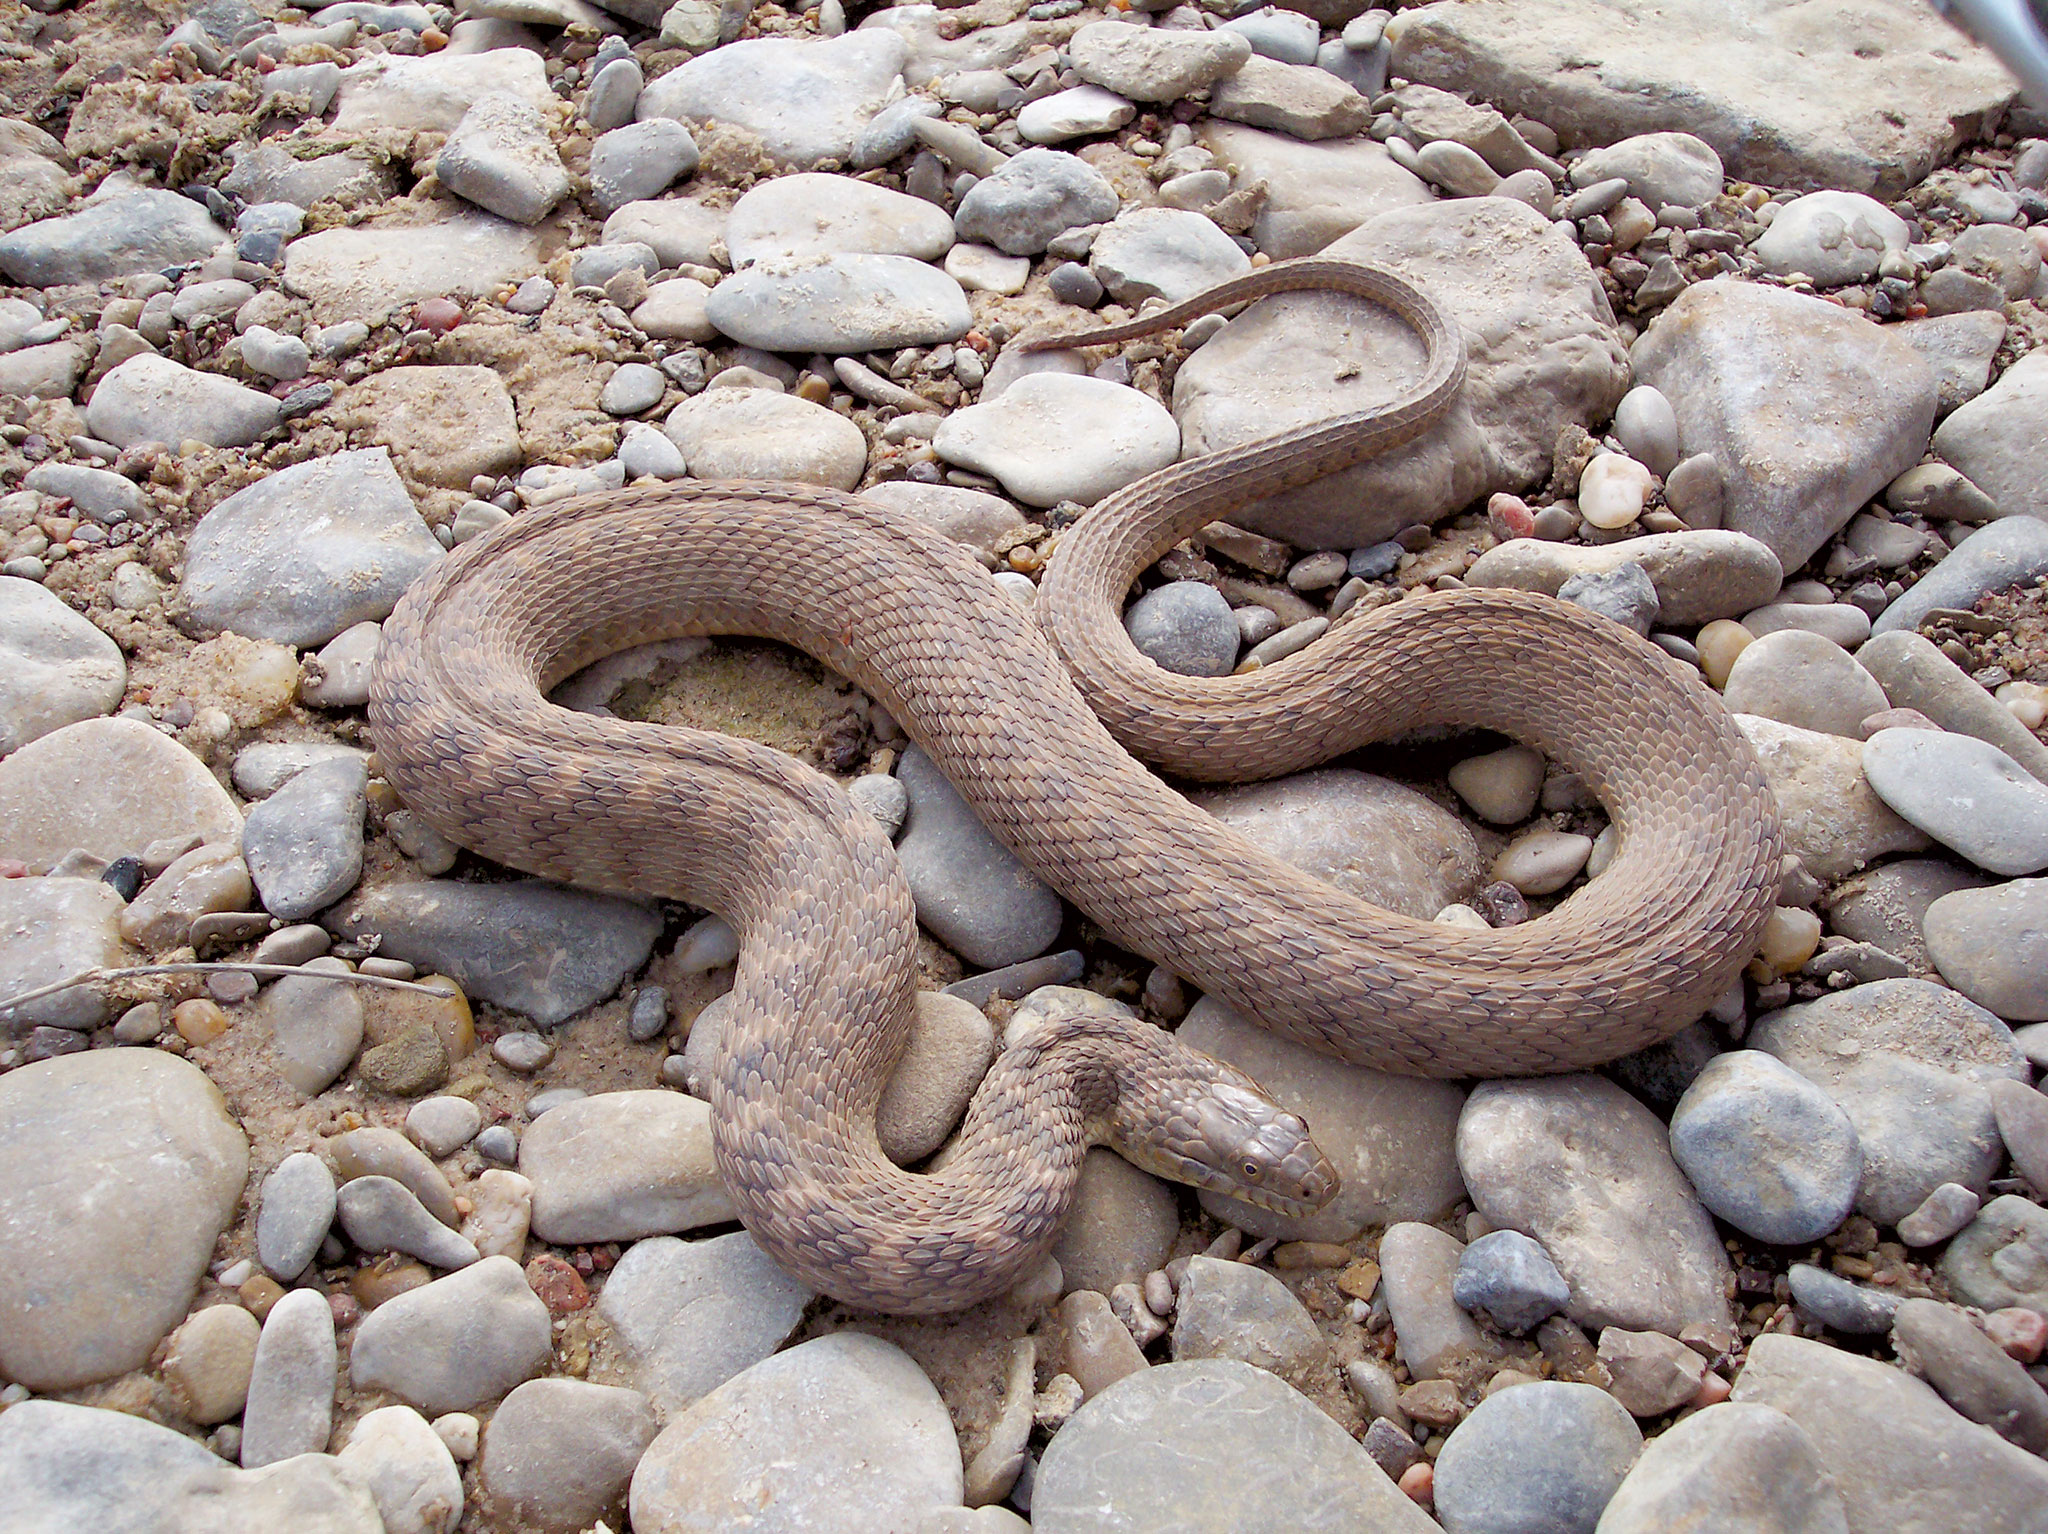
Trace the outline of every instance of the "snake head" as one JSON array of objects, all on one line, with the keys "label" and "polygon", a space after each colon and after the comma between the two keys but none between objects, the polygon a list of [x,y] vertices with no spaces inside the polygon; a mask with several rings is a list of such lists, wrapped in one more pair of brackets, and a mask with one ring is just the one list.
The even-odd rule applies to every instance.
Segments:
[{"label": "snake head", "polygon": [[[1305,1121],[1268,1099],[1250,1078],[1218,1061],[1207,1061],[1215,1073],[1172,1106],[1170,1129],[1149,1139],[1139,1164],[1164,1176],[1290,1216],[1306,1216],[1327,1203],[1339,1188],[1340,1177],[1314,1142]],[[1118,1151],[1133,1160],[1131,1147],[1119,1144]]]}]

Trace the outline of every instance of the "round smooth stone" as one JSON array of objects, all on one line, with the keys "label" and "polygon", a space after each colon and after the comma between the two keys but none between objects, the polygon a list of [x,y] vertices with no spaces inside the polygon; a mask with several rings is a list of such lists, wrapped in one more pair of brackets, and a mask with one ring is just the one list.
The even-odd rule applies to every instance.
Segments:
[{"label": "round smooth stone", "polygon": [[1616,409],[1613,421],[1613,433],[1631,456],[1658,476],[1668,475],[1679,462],[1679,431],[1674,409],[1662,392],[1651,385],[1637,385],[1626,394]]},{"label": "round smooth stone", "polygon": [[626,363],[616,369],[601,391],[599,405],[606,413],[615,416],[637,415],[660,404],[668,382],[658,368],[644,363]]},{"label": "round smooth stone", "polygon": [[1861,721],[1891,706],[1879,682],[1835,641],[1819,634],[1792,627],[1763,634],[1740,652],[1727,673],[1723,701],[1732,712],[1762,716],[1807,729],[1854,739],[1862,737]]},{"label": "round smooth stone", "polygon": [[2028,875],[2048,866],[2048,787],[2031,776],[2000,749],[1972,736],[1921,729],[1884,729],[1871,737],[1862,750],[1862,772],[1878,796],[1901,817],[1988,872],[2008,876]]},{"label": "round smooth stone", "polygon": [[1451,768],[1447,776],[1451,787],[1475,814],[1495,825],[1514,825],[1527,818],[1536,807],[1544,776],[1544,761],[1539,753],[1519,745],[1460,761]]},{"label": "round smooth stone", "polygon": [[763,389],[717,387],[682,402],[667,417],[664,429],[697,477],[719,479],[787,479],[852,491],[866,466],[867,445],[858,425],[828,409],[800,398]]},{"label": "round smooth stone", "polygon": [[1592,838],[1544,828],[1527,833],[1508,845],[1493,861],[1492,877],[1508,882],[1524,895],[1547,895],[1564,887],[1584,868],[1593,848]]},{"label": "round smooth stone", "polygon": [[1240,637],[1236,614],[1221,593],[1203,581],[1175,581],[1146,593],[1125,614],[1125,627],[1137,648],[1161,667],[1187,676],[1228,676],[1236,663]]},{"label": "round smooth stone", "polygon": [[1944,978],[1973,1001],[2011,1022],[2048,1020],[2048,879],[2018,879],[1989,888],[1960,890],[1937,898],[1927,909],[1922,926],[1930,956]]},{"label": "round smooth stone", "polygon": [[1816,1241],[1836,1229],[1852,1210],[1862,1177],[1861,1143],[1848,1117],[1822,1089],[1772,1056],[1753,1050],[1740,1050],[1714,1057],[1681,1097],[1670,1121],[1671,1152],[1707,1208],[1746,1234],[1771,1244],[1794,1245]]},{"label": "round smooth stone", "polygon": [[1602,530],[1616,530],[1627,526],[1640,516],[1653,483],[1651,471],[1633,458],[1623,454],[1601,454],[1589,462],[1582,473],[1579,488],[1579,513],[1589,525]]},{"label": "round smooth stone", "polygon": [[[1180,449],[1180,430],[1172,415],[1141,391],[1092,377],[1036,372],[1017,379],[997,398],[953,412],[938,428],[932,445],[945,462],[996,477],[1010,494],[1030,505],[1050,506],[1067,499],[1089,506],[1125,485],[1175,461]],[[703,468],[685,447],[694,468]]]},{"label": "round smooth stone", "polygon": [[1098,86],[1083,84],[1027,103],[1017,114],[1017,133],[1027,142],[1046,145],[1109,133],[1129,123],[1137,113],[1135,103]]},{"label": "round smooth stone", "polygon": [[1449,1534],[1499,1534],[1511,1530],[1543,1530],[1563,1534],[1590,1534],[1643,1447],[1642,1435],[1630,1413],[1608,1393],[1590,1385],[1541,1381],[1504,1390],[1483,1400],[1451,1434],[1435,1464],[1434,1493],[1437,1516]]},{"label": "round smooth stone", "polygon": [[759,262],[720,282],[706,301],[706,316],[722,333],[744,344],[768,351],[856,353],[957,341],[973,324],[967,298],[959,283],[927,263],[903,256],[859,253],[805,258],[781,258]]}]

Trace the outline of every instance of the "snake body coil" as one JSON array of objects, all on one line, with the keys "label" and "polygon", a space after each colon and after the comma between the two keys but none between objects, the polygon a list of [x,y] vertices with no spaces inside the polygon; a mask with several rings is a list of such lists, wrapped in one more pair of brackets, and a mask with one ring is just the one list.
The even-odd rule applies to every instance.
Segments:
[{"label": "snake body coil", "polygon": [[[814,1287],[883,1311],[951,1310],[1004,1290],[1057,1233],[1087,1141],[1106,1136],[1148,1165],[1245,1194],[1202,1161],[1215,1104],[1192,1116],[1173,1097],[1181,1062],[1147,1030],[1075,1018],[1004,1052],[979,1093],[943,1173],[911,1175],[880,1155],[872,1114],[908,1032],[914,987],[915,912],[887,837],[826,778],[770,749],[712,734],[569,713],[545,703],[545,690],[592,660],[633,644],[690,634],[751,634],[800,647],[880,700],[1026,864],[1117,938],[1284,1034],[1342,1058],[1396,1072],[1457,1077],[1577,1070],[1651,1044],[1694,1019],[1751,957],[1780,879],[1776,810],[1751,750],[1697,674],[1617,625],[1538,595],[1487,589],[1418,596],[1342,622],[1301,656],[1251,675],[1202,681],[1160,671],[1131,648],[1117,615],[1132,578],[1174,542],[1232,508],[1409,441],[1442,412],[1462,379],[1463,342],[1440,308],[1389,273],[1313,259],[1265,268],[1146,321],[1082,338],[1103,343],[1268,292],[1329,287],[1387,304],[1424,335],[1431,359],[1421,384],[1389,406],[1176,464],[1117,493],[1064,536],[1040,594],[1043,618],[1065,660],[962,547],[869,501],[796,484],[677,482],[546,506],[455,552],[409,592],[384,629],[369,714],[382,769],[409,804],[457,841],[497,861],[589,888],[675,897],[725,913],[743,935],[726,1050],[711,1096],[718,1163],[743,1218],[769,1253]],[[1348,897],[1251,847],[1163,784],[1118,742],[1187,777],[1263,777],[1431,725],[1503,729],[1580,774],[1609,810],[1621,841],[1607,870],[1550,915],[1484,933],[1408,919]],[[1279,1135],[1272,1176],[1313,1188],[1319,1173],[1302,1167]]]}]

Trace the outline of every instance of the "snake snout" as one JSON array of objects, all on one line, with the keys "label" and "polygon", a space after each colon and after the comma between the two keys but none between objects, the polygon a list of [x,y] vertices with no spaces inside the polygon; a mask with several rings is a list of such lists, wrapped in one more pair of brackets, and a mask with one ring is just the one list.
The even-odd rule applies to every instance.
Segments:
[{"label": "snake snout", "polygon": [[1279,1213],[1299,1215],[1313,1212],[1334,1197],[1339,1185],[1339,1176],[1312,1139],[1306,1122],[1254,1091],[1225,1081],[1213,1086],[1193,1115],[1199,1142],[1192,1157],[1209,1176],[1190,1175],[1188,1181]]}]

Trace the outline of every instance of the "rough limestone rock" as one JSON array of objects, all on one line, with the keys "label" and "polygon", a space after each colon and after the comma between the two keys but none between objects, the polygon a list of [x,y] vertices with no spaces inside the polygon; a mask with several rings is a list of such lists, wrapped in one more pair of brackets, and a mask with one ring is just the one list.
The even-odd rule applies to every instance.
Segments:
[{"label": "rough limestone rock", "polygon": [[1608,144],[1630,135],[1673,129],[1691,132],[1718,150],[1731,177],[1799,188],[1836,187],[1895,199],[1987,126],[2013,94],[2013,82],[1987,51],[1971,45],[1929,8],[1903,0],[1833,0],[1797,5],[1747,0],[1701,9],[1634,0],[1591,7],[1569,0],[1444,0],[1401,13],[1387,28],[1392,75],[1478,96],[1505,112],[1530,114],[1572,144]]},{"label": "rough limestone rock", "polygon": [[[1545,473],[1561,427],[1607,419],[1629,382],[1610,312],[1580,251],[1528,206],[1505,198],[1476,198],[1380,213],[1322,253],[1372,261],[1424,285],[1456,315],[1469,348],[1467,381],[1446,415],[1417,440],[1365,463],[1232,513],[1234,523],[1313,549],[1351,549],[1385,540],[1406,525],[1437,520],[1493,491],[1522,489]],[[1175,379],[1174,404],[1186,458],[1385,401],[1412,386],[1423,368],[1422,342],[1388,311],[1339,294],[1283,294],[1256,303],[1186,361]]]}]

